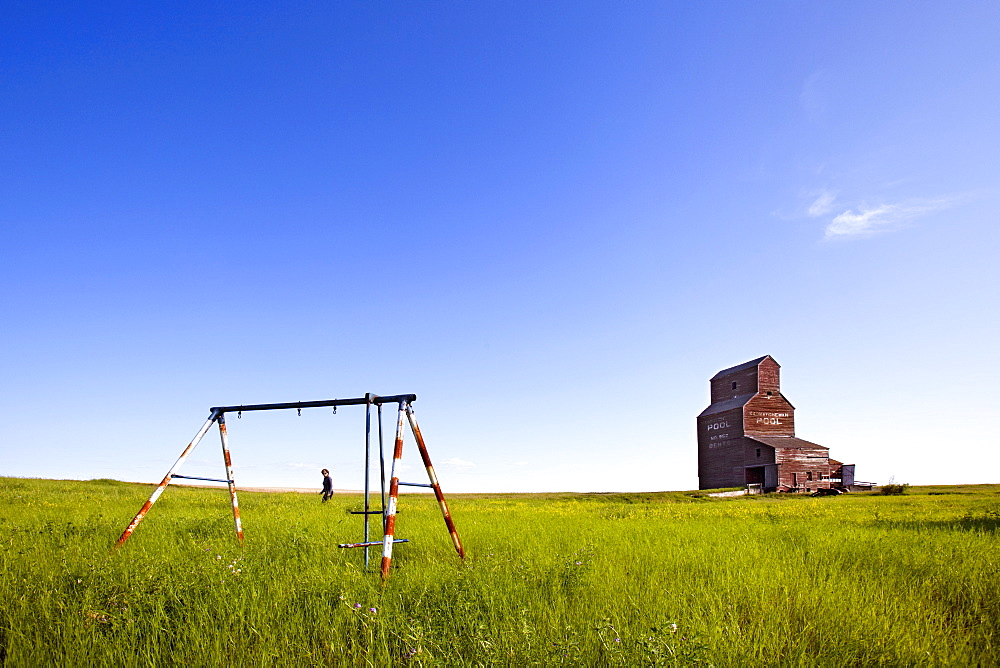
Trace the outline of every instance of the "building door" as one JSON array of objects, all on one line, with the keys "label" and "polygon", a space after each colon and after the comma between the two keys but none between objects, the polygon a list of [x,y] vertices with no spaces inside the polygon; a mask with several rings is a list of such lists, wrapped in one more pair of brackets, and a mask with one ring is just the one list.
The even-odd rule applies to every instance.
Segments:
[{"label": "building door", "polygon": [[764,468],[763,466],[760,467],[750,467],[746,468],[746,484],[760,484],[762,487],[765,481]]},{"label": "building door", "polygon": [[777,488],[779,479],[778,474],[778,464],[772,464],[764,467],[764,489],[769,490],[773,490]]},{"label": "building door", "polygon": [[855,464],[848,465],[844,464],[842,468],[841,478],[843,486],[848,487],[854,485],[855,479]]}]

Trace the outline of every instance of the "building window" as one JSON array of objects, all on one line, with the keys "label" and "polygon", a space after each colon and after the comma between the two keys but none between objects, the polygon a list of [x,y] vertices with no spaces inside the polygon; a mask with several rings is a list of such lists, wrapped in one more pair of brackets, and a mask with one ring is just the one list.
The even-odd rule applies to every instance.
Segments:
[{"label": "building window", "polygon": [[737,389],[737,382],[732,382],[732,389],[735,390]]},{"label": "building window", "polygon": [[756,450],[756,457],[758,457],[758,459],[761,455],[761,450],[762,449],[758,448]]},{"label": "building window", "polygon": [[766,394],[767,397],[770,398],[772,397],[772,391],[767,391]]},{"label": "building window", "polygon": [[812,481],[813,477],[811,470],[810,472],[807,472],[807,481]]}]

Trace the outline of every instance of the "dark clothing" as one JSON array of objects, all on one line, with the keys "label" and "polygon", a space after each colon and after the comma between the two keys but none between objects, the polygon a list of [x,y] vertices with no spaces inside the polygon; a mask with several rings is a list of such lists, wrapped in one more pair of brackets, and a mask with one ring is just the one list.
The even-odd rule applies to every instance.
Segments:
[{"label": "dark clothing", "polygon": [[333,495],[333,482],[331,476],[325,475],[323,479],[323,489],[322,493],[324,502],[328,501]]}]

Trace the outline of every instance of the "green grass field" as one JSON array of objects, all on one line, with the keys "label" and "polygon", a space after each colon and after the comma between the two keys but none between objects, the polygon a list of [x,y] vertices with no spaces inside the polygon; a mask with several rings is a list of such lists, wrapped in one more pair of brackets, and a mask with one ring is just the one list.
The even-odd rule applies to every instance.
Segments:
[{"label": "green grass field", "polygon": [[904,496],[776,497],[710,499],[686,493],[503,495],[456,495],[448,499],[469,557],[458,559],[432,497],[403,496],[396,535],[413,541],[397,546],[393,575],[384,587],[375,572],[364,573],[359,550],[337,550],[336,543],[360,539],[359,496],[339,496],[322,506],[317,495],[241,493],[246,545],[236,546],[226,491],[170,487],[121,551],[109,548],[150,492],[149,486],[104,481],[76,482],[0,478],[0,663],[12,666],[63,665],[599,665],[997,665],[1000,661],[1000,540],[1000,485],[912,488]]}]

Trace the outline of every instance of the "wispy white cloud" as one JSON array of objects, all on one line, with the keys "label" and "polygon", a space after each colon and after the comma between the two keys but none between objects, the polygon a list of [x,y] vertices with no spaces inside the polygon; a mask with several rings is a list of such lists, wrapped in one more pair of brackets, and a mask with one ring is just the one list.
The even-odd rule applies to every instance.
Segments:
[{"label": "wispy white cloud", "polygon": [[819,217],[831,211],[836,197],[835,193],[828,191],[823,191],[809,207],[807,213],[809,217]]},{"label": "wispy white cloud", "polygon": [[898,207],[891,205],[883,205],[872,208],[862,206],[856,214],[853,210],[848,210],[836,216],[826,228],[825,238],[847,237],[867,235],[891,225],[897,220],[895,213]]},{"label": "wispy white cloud", "polygon": [[955,200],[942,198],[943,199],[915,201],[893,204],[883,204],[872,207],[862,204],[856,212],[852,209],[847,210],[833,218],[825,229],[825,240],[863,237],[894,229],[919,216],[946,209],[953,205]]},{"label": "wispy white cloud", "polygon": [[475,466],[475,464],[471,462],[463,460],[454,456],[443,463],[451,467],[462,468],[470,468]]}]

